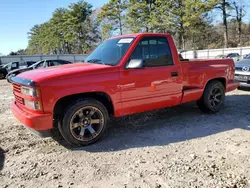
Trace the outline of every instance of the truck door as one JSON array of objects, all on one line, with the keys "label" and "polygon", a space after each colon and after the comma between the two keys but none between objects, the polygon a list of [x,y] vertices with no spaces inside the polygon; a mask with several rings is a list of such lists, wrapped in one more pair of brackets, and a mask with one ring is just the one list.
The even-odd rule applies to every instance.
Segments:
[{"label": "truck door", "polygon": [[122,106],[125,114],[135,113],[143,111],[172,106],[179,104],[181,100],[182,94],[182,84],[181,69],[180,65],[175,65],[169,45],[166,37],[144,37],[137,45],[137,46],[128,60],[135,59],[143,59],[145,67],[141,68],[129,69],[124,68],[121,72],[121,82],[120,86]]}]

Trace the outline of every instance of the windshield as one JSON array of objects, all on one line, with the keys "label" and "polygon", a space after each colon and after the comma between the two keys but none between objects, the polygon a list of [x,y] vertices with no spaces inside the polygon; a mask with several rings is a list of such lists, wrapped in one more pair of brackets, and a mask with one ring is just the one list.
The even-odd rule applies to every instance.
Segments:
[{"label": "windshield", "polygon": [[2,66],[3,68],[7,68],[9,64],[10,63],[7,64]]},{"label": "windshield", "polygon": [[244,59],[250,59],[250,54],[249,54],[245,56]]},{"label": "windshield", "polygon": [[227,57],[229,58],[233,57],[237,57],[239,55],[237,54],[228,54]]},{"label": "windshield", "polygon": [[130,46],[133,42],[134,38],[132,37],[128,37],[130,38],[120,38],[110,39],[105,41],[101,44],[84,60],[85,62],[102,64],[109,65],[117,65],[121,59],[127,51]]},{"label": "windshield", "polygon": [[10,63],[4,65],[1,67],[6,68],[12,64]]},{"label": "windshield", "polygon": [[33,68],[34,67],[42,61],[39,61],[27,67],[31,68],[32,67]]}]

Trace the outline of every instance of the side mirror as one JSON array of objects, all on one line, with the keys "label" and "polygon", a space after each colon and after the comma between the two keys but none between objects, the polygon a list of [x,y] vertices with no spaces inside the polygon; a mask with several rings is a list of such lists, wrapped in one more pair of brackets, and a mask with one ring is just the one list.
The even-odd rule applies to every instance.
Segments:
[{"label": "side mirror", "polygon": [[127,69],[137,69],[144,68],[144,60],[140,59],[131,59],[126,66]]}]

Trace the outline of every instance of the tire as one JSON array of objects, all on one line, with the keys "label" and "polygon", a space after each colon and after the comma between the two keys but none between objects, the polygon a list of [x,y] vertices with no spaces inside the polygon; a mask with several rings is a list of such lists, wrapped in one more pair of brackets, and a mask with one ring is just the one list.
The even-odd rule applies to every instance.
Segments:
[{"label": "tire", "polygon": [[202,112],[209,113],[215,113],[219,112],[224,105],[225,95],[225,88],[221,82],[216,80],[209,82],[206,86],[203,94],[200,100],[197,101],[197,104],[199,108]]},{"label": "tire", "polygon": [[58,126],[60,132],[62,136],[69,144],[77,146],[84,146],[89,145],[94,143],[104,134],[109,117],[106,107],[100,102],[94,99],[88,98],[90,99],[78,100],[73,104],[69,106],[64,115],[62,122]]}]

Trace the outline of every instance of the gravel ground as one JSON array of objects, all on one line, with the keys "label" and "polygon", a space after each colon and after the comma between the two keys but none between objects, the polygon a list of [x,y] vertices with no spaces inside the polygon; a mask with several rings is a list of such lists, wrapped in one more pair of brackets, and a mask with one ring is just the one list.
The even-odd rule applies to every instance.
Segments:
[{"label": "gravel ground", "polygon": [[227,94],[225,109],[215,115],[206,115],[201,113],[194,104],[187,104],[176,107],[149,112],[121,118],[113,120],[109,129],[101,140],[93,145],[76,149],[68,149],[60,145],[55,141],[49,138],[43,139],[33,135],[20,124],[11,114],[9,106],[13,98],[11,86],[4,80],[0,80],[0,187],[76,187],[133,188],[198,187],[230,187],[234,188],[245,187],[250,187],[250,118],[249,114],[250,98],[250,92],[237,90]]}]

